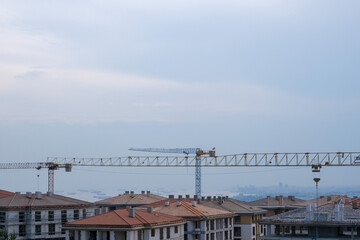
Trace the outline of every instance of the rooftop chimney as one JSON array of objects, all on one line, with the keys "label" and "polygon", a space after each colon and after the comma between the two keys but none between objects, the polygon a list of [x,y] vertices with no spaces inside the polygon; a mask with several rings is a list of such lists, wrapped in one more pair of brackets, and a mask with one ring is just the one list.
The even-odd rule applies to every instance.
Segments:
[{"label": "rooftop chimney", "polygon": [[271,205],[270,204],[270,196],[267,196],[267,206]]},{"label": "rooftop chimney", "polygon": [[135,216],[135,208],[131,208],[127,211],[129,211],[129,217],[130,217],[134,218]]},{"label": "rooftop chimney", "polygon": [[147,191],[147,195],[149,198],[150,195],[150,191]]},{"label": "rooftop chimney", "polygon": [[177,207],[181,206],[181,202],[177,202]]},{"label": "rooftop chimney", "polygon": [[202,195],[201,200],[204,201],[205,199],[204,195],[203,197]]},{"label": "rooftop chimney", "polygon": [[152,213],[153,212],[153,208],[151,207],[147,207],[147,211],[148,213]]},{"label": "rooftop chimney", "polygon": [[26,198],[31,198],[32,194],[31,192],[26,192]]},{"label": "rooftop chimney", "polygon": [[129,194],[129,191],[125,191],[125,194]]},{"label": "rooftop chimney", "polygon": [[192,206],[194,206],[194,208],[197,204],[197,202],[196,201],[192,201]]},{"label": "rooftop chimney", "polygon": [[42,195],[41,192],[37,191],[38,192],[35,192],[36,199],[42,199]]},{"label": "rooftop chimney", "polygon": [[211,196],[208,196],[207,199],[207,201],[211,201]]},{"label": "rooftop chimney", "polygon": [[51,192],[47,192],[46,196],[47,195],[49,198],[50,196],[51,198],[52,194]]},{"label": "rooftop chimney", "polygon": [[169,202],[167,200],[165,203],[165,206],[169,206]]},{"label": "rooftop chimney", "polygon": [[186,195],[186,199],[189,199],[190,197],[190,195]]},{"label": "rooftop chimney", "polygon": [[182,195],[178,195],[178,200],[181,201],[182,199]]},{"label": "rooftop chimney", "polygon": [[169,199],[174,199],[174,195],[169,195]]},{"label": "rooftop chimney", "polygon": [[229,196],[225,196],[225,200],[229,200]]},{"label": "rooftop chimney", "polygon": [[194,200],[196,201],[198,199],[198,195],[194,195]]},{"label": "rooftop chimney", "polygon": [[141,194],[145,194],[145,191],[141,191]]},{"label": "rooftop chimney", "polygon": [[216,201],[217,199],[217,197],[215,196],[213,196],[213,201]]}]

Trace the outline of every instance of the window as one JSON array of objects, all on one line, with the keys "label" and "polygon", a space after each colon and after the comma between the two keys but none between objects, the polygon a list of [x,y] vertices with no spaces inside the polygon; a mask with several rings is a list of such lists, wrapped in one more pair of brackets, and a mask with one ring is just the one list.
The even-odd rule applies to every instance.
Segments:
[{"label": "window", "polygon": [[178,233],[178,226],[175,226],[174,233]]},{"label": "window", "polygon": [[19,236],[25,236],[26,234],[26,225],[19,225]]},{"label": "window", "polygon": [[241,216],[235,216],[235,224],[240,224],[241,222]]},{"label": "window", "polygon": [[36,222],[40,222],[41,220],[41,211],[35,211],[35,220]]},{"label": "window", "polygon": [[210,233],[212,234],[209,236],[211,236],[210,240],[215,240],[215,234],[214,233]]},{"label": "window", "polygon": [[234,227],[234,236],[239,237],[241,237],[241,227]]},{"label": "window", "polygon": [[225,224],[225,228],[228,228],[228,218],[225,218],[224,220]]},{"label": "window", "polygon": [[0,223],[5,223],[6,219],[6,212],[0,212]]},{"label": "window", "polygon": [[167,229],[167,238],[170,239],[171,235],[170,237],[171,233],[170,235],[171,231],[170,233],[171,228],[169,226]]},{"label": "window", "polygon": [[210,220],[210,230],[214,230],[215,226],[214,228],[215,222],[214,220]]},{"label": "window", "polygon": [[55,235],[55,224],[49,224],[48,226],[49,230],[48,234],[51,235]]},{"label": "window", "polygon": [[19,222],[24,222],[25,220],[25,212],[19,212],[18,219],[19,217],[18,221],[19,219]]},{"label": "window", "polygon": [[74,220],[78,220],[79,218],[79,210],[74,210],[73,216]]},{"label": "window", "polygon": [[229,239],[231,240],[232,238],[232,230],[230,230],[229,233]]},{"label": "window", "polygon": [[209,234],[206,234],[206,240],[211,240],[209,238]]},{"label": "window", "polygon": [[66,230],[63,228],[61,228],[61,234],[66,234]]},{"label": "window", "polygon": [[225,231],[225,240],[228,240],[228,231]]},{"label": "window", "polygon": [[255,235],[255,227],[252,227],[252,235]]},{"label": "window", "polygon": [[151,237],[155,237],[155,229],[151,229]]},{"label": "window", "polygon": [[65,210],[61,210],[61,221],[62,223],[66,223],[67,221],[67,211]]},{"label": "window", "polygon": [[41,225],[35,225],[35,235],[41,235]]},{"label": "window", "polygon": [[164,239],[164,229],[162,228],[160,228],[160,239]]},{"label": "window", "polygon": [[142,240],[142,231],[140,230],[138,230],[138,239],[136,240]]},{"label": "window", "polygon": [[83,216],[83,218],[86,218],[87,214],[86,209],[84,209],[82,210]]},{"label": "window", "polygon": [[54,221],[54,211],[48,211],[48,221]]}]

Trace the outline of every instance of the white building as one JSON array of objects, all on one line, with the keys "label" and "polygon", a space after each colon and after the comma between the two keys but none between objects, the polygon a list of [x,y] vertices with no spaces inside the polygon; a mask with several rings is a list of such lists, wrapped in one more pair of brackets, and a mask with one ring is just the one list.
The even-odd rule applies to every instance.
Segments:
[{"label": "white building", "polygon": [[67,240],[160,240],[165,239],[180,240],[184,240],[184,225],[186,220],[182,218],[156,212],[153,212],[151,207],[145,209],[136,208],[115,210],[99,215],[65,224],[65,228],[67,231]]},{"label": "white building", "polygon": [[201,205],[194,201],[188,202],[193,199],[186,198],[184,199],[179,195],[180,199],[171,198],[147,205],[154,207],[154,210],[160,212],[167,214],[184,218],[188,221],[185,226],[185,240],[228,240],[233,239],[234,234],[233,231],[233,218],[235,214],[228,211],[222,210]]},{"label": "white building", "polygon": [[41,194],[41,192],[37,192],[34,194],[27,192],[26,194],[14,193],[16,194],[0,198],[0,228],[5,227],[9,233],[15,233],[18,235],[18,239],[50,239],[55,240],[65,239],[66,233],[62,226],[66,222],[94,215],[95,211],[95,205],[91,203],[59,195],[49,193],[45,194]]},{"label": "white building", "polygon": [[234,240],[259,240],[264,233],[264,227],[260,225],[256,222],[261,219],[266,214],[266,210],[248,205],[244,202],[234,199],[226,197],[209,197],[205,198],[203,197],[198,203],[202,205],[232,212],[236,214],[234,218]]}]

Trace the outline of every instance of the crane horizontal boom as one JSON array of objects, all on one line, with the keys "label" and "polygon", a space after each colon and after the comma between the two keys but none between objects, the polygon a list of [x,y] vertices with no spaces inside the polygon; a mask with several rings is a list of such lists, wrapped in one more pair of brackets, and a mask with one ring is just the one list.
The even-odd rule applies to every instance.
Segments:
[{"label": "crane horizontal boom", "polygon": [[[201,161],[201,167],[264,167],[287,166],[343,166],[360,166],[360,152],[334,152],[332,153],[250,153],[227,155],[212,157],[204,156]],[[74,166],[112,166],[135,167],[196,167],[196,156],[131,156],[127,157],[101,158],[74,158],[48,157],[47,162],[58,164],[68,164]]]}]

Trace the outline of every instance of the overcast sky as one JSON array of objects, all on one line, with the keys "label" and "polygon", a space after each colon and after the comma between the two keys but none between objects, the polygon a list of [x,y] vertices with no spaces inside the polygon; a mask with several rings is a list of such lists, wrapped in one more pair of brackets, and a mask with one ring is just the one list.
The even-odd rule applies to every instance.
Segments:
[{"label": "overcast sky", "polygon": [[[206,149],[216,147],[218,154],[253,152],[318,152],[359,151],[360,83],[360,28],[360,1],[304,0],[180,1],[176,0],[150,1],[46,0],[32,1],[26,0],[12,1],[2,0],[0,7],[0,162],[32,162],[45,161],[47,156],[90,157],[109,157],[139,155],[128,151],[128,147],[200,147]],[[180,189],[193,192],[194,169],[131,169],[75,168],[72,173],[56,172],[56,189],[68,191],[87,187],[113,189]],[[253,169],[203,169],[203,194],[249,185],[259,186],[283,183],[305,185],[312,185],[311,169],[268,169],[263,172]],[[19,170],[0,170],[0,188],[15,191],[37,190],[36,175],[40,173],[40,191],[47,191],[47,171]],[[322,170],[323,185],[349,185],[360,180],[359,169],[337,168]]]}]

